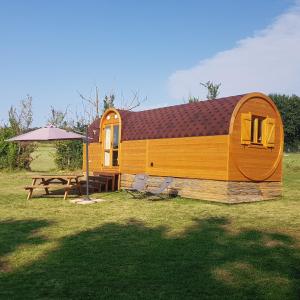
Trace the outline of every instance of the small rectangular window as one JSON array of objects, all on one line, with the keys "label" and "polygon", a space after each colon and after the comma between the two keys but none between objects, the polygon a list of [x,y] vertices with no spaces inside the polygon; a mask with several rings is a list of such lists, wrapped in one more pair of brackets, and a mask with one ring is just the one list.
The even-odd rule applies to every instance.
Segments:
[{"label": "small rectangular window", "polygon": [[258,116],[252,116],[251,123],[251,143],[254,144],[262,144],[263,142],[263,122],[265,118]]},{"label": "small rectangular window", "polygon": [[246,145],[256,145],[271,148],[275,147],[275,119],[269,117],[265,117],[254,115],[250,112],[248,113],[241,113],[241,144]]}]

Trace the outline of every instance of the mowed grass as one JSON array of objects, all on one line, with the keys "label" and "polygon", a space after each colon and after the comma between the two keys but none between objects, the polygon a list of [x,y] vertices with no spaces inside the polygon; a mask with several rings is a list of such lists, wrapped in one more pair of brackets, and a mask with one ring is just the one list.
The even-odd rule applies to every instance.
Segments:
[{"label": "mowed grass", "polygon": [[23,185],[30,183],[30,173],[1,173],[0,178],[1,195],[0,201],[0,299],[300,299],[300,154],[291,154],[284,157],[284,197],[281,199],[248,204],[228,205],[196,200],[178,198],[162,201],[135,200],[120,192],[96,195],[108,201],[86,206],[75,205],[62,200],[61,196],[48,198],[36,197],[26,203]]},{"label": "mowed grass", "polygon": [[56,169],[56,166],[54,160],[55,148],[54,143],[46,143],[40,142],[42,143],[37,143],[37,148],[32,155],[33,160],[31,164],[31,167],[32,171],[37,172],[47,172],[52,171]]}]

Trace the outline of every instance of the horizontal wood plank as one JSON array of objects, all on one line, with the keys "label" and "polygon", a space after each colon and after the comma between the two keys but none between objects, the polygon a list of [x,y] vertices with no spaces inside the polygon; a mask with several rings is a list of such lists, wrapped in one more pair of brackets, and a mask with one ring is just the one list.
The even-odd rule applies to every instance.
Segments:
[{"label": "horizontal wood plank", "polygon": [[152,175],[163,176],[171,176],[192,178],[227,179],[228,136],[214,136],[210,137],[196,137],[180,138],[160,139],[122,142],[122,158],[121,173],[141,173],[145,172]]}]

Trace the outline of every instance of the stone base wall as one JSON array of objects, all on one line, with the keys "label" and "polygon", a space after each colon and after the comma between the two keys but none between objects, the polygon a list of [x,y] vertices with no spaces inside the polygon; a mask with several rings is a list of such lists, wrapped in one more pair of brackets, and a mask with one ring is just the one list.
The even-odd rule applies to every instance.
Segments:
[{"label": "stone base wall", "polygon": [[[282,182],[246,182],[224,181],[178,178],[174,178],[173,182],[168,192],[175,193],[182,197],[205,200],[227,203],[235,203],[250,202],[273,199],[282,195]],[[135,175],[127,174],[121,174],[121,188],[131,187]],[[150,176],[148,182],[149,189],[150,188],[159,186],[160,182],[163,181],[164,177]]]}]

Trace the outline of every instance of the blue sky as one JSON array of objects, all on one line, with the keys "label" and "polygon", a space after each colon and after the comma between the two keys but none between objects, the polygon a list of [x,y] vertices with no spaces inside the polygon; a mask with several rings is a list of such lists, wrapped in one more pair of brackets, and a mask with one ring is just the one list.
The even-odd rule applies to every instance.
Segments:
[{"label": "blue sky", "polygon": [[[155,107],[181,103],[188,93],[198,93],[201,97],[203,91],[194,90],[190,83],[208,80],[219,80],[218,75],[209,64],[218,54],[236,48],[240,41],[252,37],[261,36],[261,31],[273,25],[280,16],[284,16],[294,9],[298,2],[285,0],[219,1],[128,1],[12,1],[0,1],[0,121],[6,121],[7,111],[11,105],[17,105],[18,101],[29,94],[33,97],[34,125],[44,125],[48,116],[51,105],[58,109],[64,109],[67,105],[72,113],[81,109],[81,100],[78,95],[77,90],[88,96],[95,85],[99,86],[101,95],[114,91],[119,98],[131,99],[133,91],[138,91],[141,98],[147,97],[148,101],[143,104],[143,108]],[[208,63],[204,72],[199,74],[194,72],[200,62],[200,70],[204,63]],[[237,88],[237,94],[245,91]],[[225,87],[223,91],[232,92]]]}]

